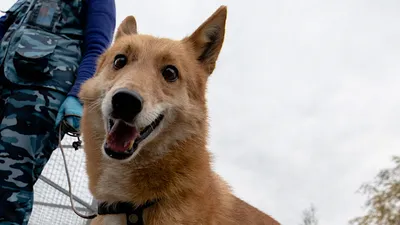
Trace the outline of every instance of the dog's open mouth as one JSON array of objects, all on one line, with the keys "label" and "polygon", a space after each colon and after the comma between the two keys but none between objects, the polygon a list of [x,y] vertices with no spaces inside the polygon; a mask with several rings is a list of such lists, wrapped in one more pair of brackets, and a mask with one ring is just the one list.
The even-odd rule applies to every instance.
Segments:
[{"label": "dog's open mouth", "polygon": [[144,140],[158,127],[164,116],[160,115],[149,125],[141,129],[130,125],[121,120],[115,120],[109,119],[108,124],[108,132],[107,137],[104,148],[106,154],[111,157],[115,159],[121,160],[129,158],[135,151],[140,143]]}]

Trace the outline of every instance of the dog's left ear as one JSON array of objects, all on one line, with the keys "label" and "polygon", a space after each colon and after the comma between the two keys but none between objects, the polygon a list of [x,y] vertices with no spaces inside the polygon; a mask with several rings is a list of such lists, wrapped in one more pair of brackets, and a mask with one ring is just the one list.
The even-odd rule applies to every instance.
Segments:
[{"label": "dog's left ear", "polygon": [[137,25],[136,20],[134,16],[127,16],[121,23],[119,26],[116,34],[115,37],[116,40],[121,37],[127,35],[133,35],[137,34]]},{"label": "dog's left ear", "polygon": [[183,40],[187,42],[193,47],[195,52],[197,59],[203,66],[206,71],[209,75],[214,71],[216,62],[224,41],[226,19],[227,15],[227,6],[221,6],[192,34],[188,37]]}]

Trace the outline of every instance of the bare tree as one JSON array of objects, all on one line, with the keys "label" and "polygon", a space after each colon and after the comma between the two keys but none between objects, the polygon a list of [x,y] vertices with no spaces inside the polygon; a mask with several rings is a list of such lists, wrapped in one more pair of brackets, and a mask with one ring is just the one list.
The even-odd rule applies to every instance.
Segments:
[{"label": "bare tree", "polygon": [[299,225],[318,225],[318,220],[316,214],[316,210],[314,206],[312,205],[307,209],[303,211],[303,215],[301,224]]},{"label": "bare tree", "polygon": [[368,196],[368,200],[366,201],[365,206],[367,209],[367,213],[363,216],[354,218],[350,222],[350,224],[357,225],[400,225],[400,157],[395,155],[392,159],[396,165],[392,168],[381,170],[375,178],[375,180],[369,183],[363,184],[360,189],[362,192]]}]

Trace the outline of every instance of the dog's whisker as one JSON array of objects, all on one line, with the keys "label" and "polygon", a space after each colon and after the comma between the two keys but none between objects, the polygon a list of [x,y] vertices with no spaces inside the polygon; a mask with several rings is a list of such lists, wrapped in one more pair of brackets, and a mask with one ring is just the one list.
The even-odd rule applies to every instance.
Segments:
[{"label": "dog's whisker", "polygon": [[98,110],[100,104],[94,104],[90,106],[89,105],[88,110],[90,112],[94,112],[92,111]]},{"label": "dog's whisker", "polygon": [[93,134],[93,136],[92,134],[90,138],[93,140],[98,141],[103,141],[104,139],[105,138],[101,135],[99,135]]},{"label": "dog's whisker", "polygon": [[95,98],[83,97],[78,98],[83,101],[95,101],[99,99],[97,98]]},{"label": "dog's whisker", "polygon": [[90,112],[94,111],[99,108],[99,105],[100,107],[102,101],[100,100],[102,99],[99,99],[89,105],[88,106],[88,111]]}]

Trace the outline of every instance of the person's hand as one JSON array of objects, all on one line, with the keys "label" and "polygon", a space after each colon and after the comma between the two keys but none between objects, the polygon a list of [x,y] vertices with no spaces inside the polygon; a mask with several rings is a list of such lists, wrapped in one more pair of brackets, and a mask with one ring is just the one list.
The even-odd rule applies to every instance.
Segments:
[{"label": "person's hand", "polygon": [[62,104],[59,110],[58,114],[56,118],[56,128],[60,125],[63,120],[77,132],[79,131],[80,125],[80,120],[82,115],[82,111],[83,107],[78,98],[73,96],[68,96]]}]

